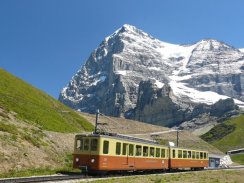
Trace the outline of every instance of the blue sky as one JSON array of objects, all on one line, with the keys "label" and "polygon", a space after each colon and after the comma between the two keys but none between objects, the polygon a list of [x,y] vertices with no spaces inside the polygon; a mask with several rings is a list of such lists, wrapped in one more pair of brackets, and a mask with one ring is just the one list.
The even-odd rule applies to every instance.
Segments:
[{"label": "blue sky", "polygon": [[0,67],[8,71],[47,93],[53,97],[57,98],[61,89],[68,83],[71,78],[87,59],[92,51],[98,46],[105,37],[111,34],[125,23],[133,25],[143,30],[158,39],[166,42],[178,44],[187,44],[193,43],[205,38],[213,38],[227,43],[237,48],[244,48],[244,0],[0,0]]}]

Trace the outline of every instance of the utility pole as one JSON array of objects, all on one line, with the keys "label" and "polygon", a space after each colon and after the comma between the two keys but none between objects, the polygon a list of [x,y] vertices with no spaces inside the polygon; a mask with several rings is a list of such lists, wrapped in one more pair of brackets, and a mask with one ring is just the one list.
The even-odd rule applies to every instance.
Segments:
[{"label": "utility pole", "polygon": [[99,116],[99,109],[97,109],[96,113],[96,117],[95,128],[95,132],[93,133],[97,134],[97,129]]}]

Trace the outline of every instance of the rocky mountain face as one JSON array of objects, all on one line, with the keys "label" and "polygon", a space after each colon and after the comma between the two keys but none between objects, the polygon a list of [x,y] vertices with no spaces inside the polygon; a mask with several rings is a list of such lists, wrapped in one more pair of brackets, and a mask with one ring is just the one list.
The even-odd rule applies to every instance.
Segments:
[{"label": "rocky mountain face", "polygon": [[235,114],[238,107],[244,106],[244,53],[237,49],[222,42],[211,39],[202,40],[196,43],[189,45],[178,45],[166,43],[154,38],[153,37],[131,25],[125,25],[111,35],[105,38],[98,48],[93,51],[88,59],[78,72],[74,75],[69,83],[60,93],[59,100],[65,104],[75,109],[83,112],[94,113],[98,109],[103,113],[107,115],[124,117],[154,124],[165,126],[180,126],[183,128],[190,129],[205,126],[212,122]]}]

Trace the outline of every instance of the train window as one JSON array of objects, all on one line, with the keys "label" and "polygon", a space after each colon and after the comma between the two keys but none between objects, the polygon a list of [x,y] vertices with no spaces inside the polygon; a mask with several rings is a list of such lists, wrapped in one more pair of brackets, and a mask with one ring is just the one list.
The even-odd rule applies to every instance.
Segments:
[{"label": "train window", "polygon": [[147,146],[143,146],[143,156],[147,157],[148,155],[148,147]]},{"label": "train window", "polygon": [[134,154],[134,145],[133,144],[129,144],[129,156],[133,156]]},{"label": "train window", "polygon": [[116,142],[116,155],[120,155],[121,153],[121,143],[120,142]]},{"label": "train window", "polygon": [[142,146],[140,145],[136,145],[136,156],[141,156],[142,154]]},{"label": "train window", "polygon": [[97,151],[98,139],[91,139],[91,151]]},{"label": "train window", "polygon": [[88,139],[84,139],[84,150],[87,151],[89,150],[89,139],[87,138]]},{"label": "train window", "polygon": [[182,150],[178,150],[178,158],[182,158]]},{"label": "train window", "polygon": [[172,157],[175,158],[176,152],[175,154],[175,149],[173,149],[172,153]]},{"label": "train window", "polygon": [[189,152],[188,150],[187,157],[190,158],[191,158],[191,154],[192,155],[190,150]]},{"label": "train window", "polygon": [[199,152],[196,152],[196,159],[199,159]]},{"label": "train window", "polygon": [[128,144],[127,143],[123,143],[123,147],[122,154],[125,155],[127,154],[127,148]]},{"label": "train window", "polygon": [[195,159],[195,153],[196,152],[192,151],[192,159]]},{"label": "train window", "polygon": [[83,150],[83,139],[77,139],[76,144],[76,149]]},{"label": "train window", "polygon": [[161,158],[165,158],[165,149],[161,149]]},{"label": "train window", "polygon": [[156,157],[160,157],[160,148],[156,148]]},{"label": "train window", "polygon": [[103,154],[108,154],[109,150],[109,141],[104,140],[103,145]]},{"label": "train window", "polygon": [[207,159],[207,156],[205,151],[204,154],[204,159]]},{"label": "train window", "polygon": [[154,147],[150,147],[150,157],[154,157],[155,148]]},{"label": "train window", "polygon": [[183,158],[187,158],[187,151],[183,151]]},{"label": "train window", "polygon": [[200,152],[200,159],[203,159],[203,152]]}]

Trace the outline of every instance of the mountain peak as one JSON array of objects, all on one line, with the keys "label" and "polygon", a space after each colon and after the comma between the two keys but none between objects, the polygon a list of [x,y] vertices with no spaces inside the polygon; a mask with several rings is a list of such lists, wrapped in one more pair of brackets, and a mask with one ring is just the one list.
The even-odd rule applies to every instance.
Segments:
[{"label": "mountain peak", "polygon": [[226,44],[226,43],[213,39],[204,39],[200,41],[197,44],[195,51],[202,51],[213,50],[211,51],[216,50],[221,51],[226,50],[233,49],[233,47]]},{"label": "mountain peak", "polygon": [[126,24],[124,24],[124,25],[115,31],[114,33],[104,39],[107,41],[111,38],[113,38],[117,36],[128,37],[134,36],[145,37],[149,37],[153,39],[154,39],[153,37],[143,31],[132,25]]},{"label": "mountain peak", "polygon": [[128,24],[124,24],[120,29],[123,29],[129,31],[133,31],[138,30],[136,27]]},{"label": "mountain peak", "polygon": [[209,39],[203,39],[199,41],[199,44],[212,44],[217,46],[218,45],[222,45],[226,43],[219,41],[215,39],[207,38]]}]

